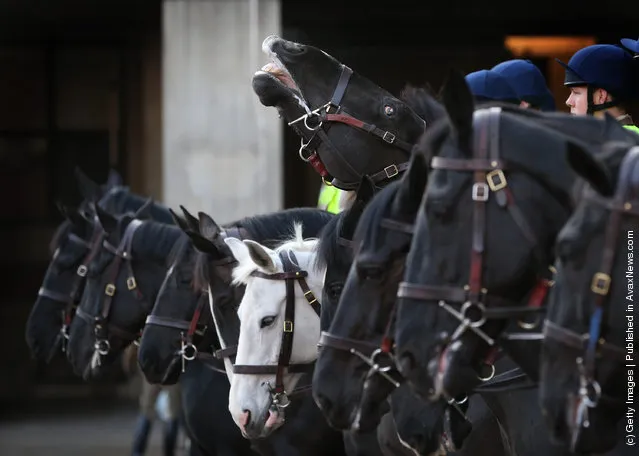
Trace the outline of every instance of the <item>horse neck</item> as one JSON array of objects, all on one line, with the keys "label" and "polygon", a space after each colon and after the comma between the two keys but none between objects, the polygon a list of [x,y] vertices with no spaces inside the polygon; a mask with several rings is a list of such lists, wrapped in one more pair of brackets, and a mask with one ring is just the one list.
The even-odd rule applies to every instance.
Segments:
[{"label": "horse neck", "polygon": [[131,253],[134,259],[138,258],[144,260],[152,262],[162,266],[168,269],[168,258],[175,244],[182,236],[187,236],[177,226],[169,225],[155,221],[144,221],[135,233],[133,239],[131,247]]},{"label": "horse neck", "polygon": [[[136,211],[146,203],[148,199],[139,195],[129,192],[128,188],[124,187],[116,187],[108,191],[98,203],[102,207],[109,212],[117,214],[124,213],[130,211]],[[149,212],[152,219],[164,223],[172,225],[174,223],[168,208],[161,204],[154,201],[149,208]]]}]

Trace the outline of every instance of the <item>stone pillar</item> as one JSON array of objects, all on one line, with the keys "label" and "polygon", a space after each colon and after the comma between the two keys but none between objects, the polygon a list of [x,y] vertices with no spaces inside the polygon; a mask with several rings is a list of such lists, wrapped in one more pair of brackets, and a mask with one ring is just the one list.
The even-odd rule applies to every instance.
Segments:
[{"label": "stone pillar", "polygon": [[282,125],[273,109],[261,105],[251,86],[252,75],[268,61],[261,49],[262,39],[271,34],[280,34],[280,0],[164,0],[163,4],[162,159],[162,200],[175,210],[181,204],[194,213],[200,210],[207,212],[219,223],[228,222],[242,217],[282,209],[283,199]]}]

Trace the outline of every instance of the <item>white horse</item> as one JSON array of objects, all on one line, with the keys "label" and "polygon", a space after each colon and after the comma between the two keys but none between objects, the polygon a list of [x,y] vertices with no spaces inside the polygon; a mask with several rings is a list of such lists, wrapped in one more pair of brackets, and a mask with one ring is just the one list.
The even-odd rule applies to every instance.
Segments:
[{"label": "white horse", "polygon": [[[287,298],[285,280],[275,280],[259,277],[260,273],[268,275],[285,271],[279,254],[292,261],[296,268],[307,272],[306,283],[314,296],[321,296],[325,272],[315,268],[317,239],[303,239],[301,225],[295,224],[295,237],[272,250],[252,240],[224,239],[239,263],[233,270],[234,283],[246,285],[245,293],[238,309],[240,332],[235,365],[277,366],[286,325],[284,316]],[[245,437],[255,438],[266,436],[283,424],[283,417],[278,408],[274,406],[272,389],[275,384],[275,374],[242,374],[236,372],[230,380],[229,411]],[[317,359],[317,345],[320,335],[320,320],[296,279],[293,283],[295,315],[292,327],[293,337],[290,364],[300,364],[311,363]],[[284,372],[283,379],[284,392],[291,393],[303,374]]]}]

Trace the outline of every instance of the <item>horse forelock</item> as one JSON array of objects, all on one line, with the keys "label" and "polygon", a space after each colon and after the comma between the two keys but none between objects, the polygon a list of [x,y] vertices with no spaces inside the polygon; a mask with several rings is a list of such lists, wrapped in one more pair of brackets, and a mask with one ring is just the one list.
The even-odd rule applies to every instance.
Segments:
[{"label": "horse forelock", "polygon": [[[288,255],[287,252],[311,254],[309,260],[306,262],[310,268],[314,261],[314,259],[317,254],[317,246],[320,241],[316,238],[311,238],[305,239],[303,236],[303,228],[302,224],[298,222],[293,222],[293,233],[292,237],[278,245],[273,251],[278,254]],[[259,271],[266,273],[271,273],[273,272],[260,267],[249,257],[248,257],[238,258],[238,264],[233,270],[233,284],[238,285],[242,284],[246,286],[252,277],[252,272]],[[283,272],[283,265],[278,257],[273,257],[276,267],[279,272]],[[289,254],[288,258],[292,259]],[[298,262],[292,261],[296,264]]]}]

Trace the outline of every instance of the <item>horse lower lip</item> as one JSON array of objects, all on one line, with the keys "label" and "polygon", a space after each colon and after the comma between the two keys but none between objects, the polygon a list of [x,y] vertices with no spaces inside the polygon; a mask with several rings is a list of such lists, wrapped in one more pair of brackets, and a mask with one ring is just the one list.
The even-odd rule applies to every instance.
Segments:
[{"label": "horse lower lip", "polygon": [[288,71],[284,68],[277,62],[272,61],[261,67],[260,71],[267,73],[273,76],[279,80],[283,84],[289,88],[297,91],[297,85],[296,85]]}]

